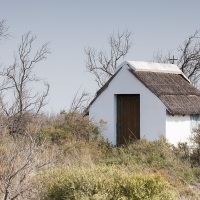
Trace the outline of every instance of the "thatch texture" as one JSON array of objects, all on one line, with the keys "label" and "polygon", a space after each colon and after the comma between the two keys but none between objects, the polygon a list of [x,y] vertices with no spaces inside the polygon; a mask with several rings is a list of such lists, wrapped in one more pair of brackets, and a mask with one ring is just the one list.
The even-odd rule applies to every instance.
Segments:
[{"label": "thatch texture", "polygon": [[[200,114],[200,91],[194,87],[192,85],[182,74],[164,73],[160,72],[136,71],[130,68],[129,71],[141,82],[153,93],[163,102],[169,112],[173,115],[185,115]],[[120,68],[117,73],[111,77],[103,87],[97,92],[96,96],[92,101],[86,110],[84,114],[87,115],[89,114],[89,108],[98,97],[109,85],[109,84],[116,75],[120,70]]]},{"label": "thatch texture", "polygon": [[157,72],[131,71],[140,81],[162,101],[167,108],[170,113],[174,115],[177,114],[185,115],[196,114],[200,114],[200,91],[198,90],[189,83],[181,74],[159,73]]},{"label": "thatch texture", "polygon": [[194,114],[200,114],[200,97],[195,95],[161,95],[160,98],[162,102],[163,102],[170,112],[170,113],[174,115],[177,114],[185,115]]}]

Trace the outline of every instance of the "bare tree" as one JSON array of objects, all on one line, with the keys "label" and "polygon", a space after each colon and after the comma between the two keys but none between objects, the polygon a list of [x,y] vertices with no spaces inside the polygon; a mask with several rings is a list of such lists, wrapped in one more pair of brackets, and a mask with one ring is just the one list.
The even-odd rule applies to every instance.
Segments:
[{"label": "bare tree", "polygon": [[[195,86],[197,86],[198,82],[200,79],[200,48],[199,31],[195,31],[195,33],[187,38],[184,42],[183,45],[180,45],[177,50],[178,52],[178,57],[177,64],[182,71]],[[171,57],[172,53],[173,52],[169,52],[167,56],[164,56],[161,51],[161,53],[157,53],[154,57],[154,60],[158,62],[165,62],[163,63],[169,62],[169,58]]]},{"label": "bare tree", "polygon": [[1,79],[2,81],[0,87],[0,108],[1,114],[7,121],[6,125],[9,133],[13,135],[17,133],[22,134],[27,124],[33,116],[37,116],[40,112],[42,108],[46,103],[45,101],[47,96],[49,92],[49,84],[44,82],[45,89],[41,92],[33,91],[33,85],[42,81],[41,78],[36,77],[33,71],[35,64],[45,59],[50,52],[48,48],[48,43],[43,44],[34,54],[33,51],[33,45],[37,37],[31,34],[33,33],[29,32],[22,36],[21,42],[18,48],[17,56],[15,56],[14,63],[8,67],[4,67],[0,72]]},{"label": "bare tree", "polygon": [[122,57],[123,59],[129,51],[132,45],[132,34],[130,31],[126,30],[124,32],[115,34],[114,33],[108,38],[109,50],[108,52],[102,50],[97,53],[95,49],[90,47],[86,48],[85,49],[85,53],[87,57],[86,63],[86,67],[88,71],[94,75],[96,79],[95,79],[98,84],[99,87],[103,86],[108,79],[114,74],[119,61]]},{"label": "bare tree", "polygon": [[200,41],[198,36],[199,32],[200,31],[197,31],[187,39],[185,41],[183,45],[181,46],[179,46],[178,50],[180,53],[180,55],[177,63],[182,71],[191,81],[194,85],[196,85],[200,78]]},{"label": "bare tree", "polygon": [[3,38],[7,38],[9,35],[8,30],[8,26],[6,26],[5,20],[1,20],[0,23],[0,40]]},{"label": "bare tree", "polygon": [[169,54],[165,55],[164,55],[162,51],[157,51],[159,52],[154,53],[153,57],[155,62],[162,63],[168,63],[171,61],[169,60],[172,56],[173,55],[171,51],[167,53]]}]

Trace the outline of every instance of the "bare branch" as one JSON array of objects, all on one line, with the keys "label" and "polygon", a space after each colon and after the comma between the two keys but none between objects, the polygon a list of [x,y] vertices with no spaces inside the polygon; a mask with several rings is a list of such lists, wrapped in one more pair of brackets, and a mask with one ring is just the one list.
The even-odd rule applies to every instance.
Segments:
[{"label": "bare branch", "polygon": [[102,50],[100,51],[96,54],[96,51],[92,48],[91,47],[85,48],[85,53],[87,58],[86,63],[86,69],[95,76],[95,80],[97,83],[99,87],[103,86],[108,79],[114,74],[119,60],[125,57],[126,55],[129,51],[132,46],[132,34],[130,31],[126,30],[124,32],[115,34],[113,33],[108,39],[109,49],[110,47],[109,53],[106,52]]},{"label": "bare branch", "polygon": [[84,91],[79,95],[80,88],[76,93],[74,97],[70,107],[70,111],[68,112],[77,112],[82,113],[85,109],[87,106],[90,99],[89,95],[88,93]]},{"label": "bare branch", "polygon": [[33,46],[36,39],[36,36],[29,32],[22,36],[20,44],[18,48],[18,57],[15,57],[13,64],[7,67],[3,68],[0,74],[3,80],[0,86],[1,95],[5,98],[1,98],[0,105],[1,110],[7,117],[7,121],[6,126],[9,130],[10,134],[23,133],[27,123],[30,122],[31,118],[39,113],[46,103],[45,102],[49,92],[49,83],[43,83],[46,89],[41,93],[32,91],[31,84],[35,83],[39,84],[43,79],[36,77],[33,71],[35,64],[45,59],[50,52],[49,49],[49,43],[46,43],[39,48],[34,54]]},{"label": "bare branch", "polygon": [[21,136],[15,139],[11,137],[6,136],[0,137],[1,148],[0,167],[1,165],[0,182],[0,190],[4,200],[12,199],[16,199],[23,194],[31,189],[29,185],[30,176],[44,167],[48,165],[49,167],[53,162],[52,158],[55,156],[53,154],[51,158],[46,157],[44,150],[48,148],[48,144],[44,142],[38,143],[38,136],[36,135],[38,131],[36,124],[36,129],[31,130],[26,136]]},{"label": "bare branch", "polygon": [[179,46],[178,50],[180,54],[179,61],[178,59],[178,64],[180,68],[187,77],[191,80],[194,85],[196,85],[199,80],[200,76],[200,45],[199,36],[198,38],[199,31],[195,31],[195,33],[185,40],[184,44],[181,46]]},{"label": "bare branch", "polygon": [[168,52],[168,55],[165,55],[161,52],[163,51],[160,51],[156,52],[153,56],[153,60],[154,62],[163,63],[169,63],[169,59],[171,58],[172,54],[172,52]]},{"label": "bare branch", "polygon": [[9,37],[9,35],[8,31],[9,27],[7,27],[5,23],[7,22],[5,20],[1,20],[0,23],[0,41],[2,37],[3,38],[5,39]]},{"label": "bare branch", "polygon": [[[198,29],[194,34],[188,37],[183,44],[184,45],[180,45],[177,50],[179,55],[178,54],[178,59],[177,64],[181,70],[188,78],[192,82],[194,86],[197,86],[200,79],[200,43],[199,36],[198,36],[200,31]],[[171,56],[171,53],[168,54],[168,56],[164,56],[161,52],[160,56],[158,53],[156,56],[154,56],[155,61],[160,62],[169,62],[169,56]]]}]

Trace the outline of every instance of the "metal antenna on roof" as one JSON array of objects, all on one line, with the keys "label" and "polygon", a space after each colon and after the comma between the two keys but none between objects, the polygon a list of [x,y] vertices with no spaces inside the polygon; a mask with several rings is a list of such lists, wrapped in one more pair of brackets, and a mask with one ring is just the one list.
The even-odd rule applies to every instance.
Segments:
[{"label": "metal antenna on roof", "polygon": [[169,61],[171,61],[171,64],[174,64],[174,61],[179,59],[175,59],[173,54],[173,58],[170,59],[169,57]]}]

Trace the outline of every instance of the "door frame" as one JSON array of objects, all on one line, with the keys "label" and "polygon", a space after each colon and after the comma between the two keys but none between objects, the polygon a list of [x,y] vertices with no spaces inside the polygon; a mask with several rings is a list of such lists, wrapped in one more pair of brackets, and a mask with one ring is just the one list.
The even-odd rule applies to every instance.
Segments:
[{"label": "door frame", "polygon": [[115,118],[116,122],[115,125],[116,123],[115,129],[116,127],[116,145],[119,146],[119,132],[118,125],[119,127],[118,118],[118,96],[121,96],[119,95],[124,96],[122,95],[127,96],[125,95],[130,96],[137,96],[139,100],[139,138],[136,139],[140,139],[141,134],[140,133],[140,114],[141,116],[140,112],[141,108],[140,110],[140,94],[115,94],[115,109],[116,107],[115,112]]}]

